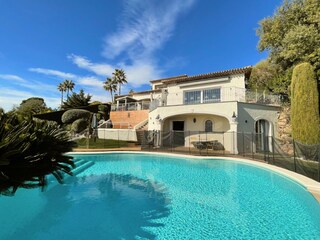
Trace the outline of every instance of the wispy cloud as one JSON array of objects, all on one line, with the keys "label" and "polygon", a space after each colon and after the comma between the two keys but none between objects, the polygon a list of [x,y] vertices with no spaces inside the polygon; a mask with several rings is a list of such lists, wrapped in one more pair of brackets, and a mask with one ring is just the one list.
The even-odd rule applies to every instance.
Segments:
[{"label": "wispy cloud", "polygon": [[93,63],[85,57],[73,54],[68,55],[68,57],[70,60],[80,68],[85,69],[98,75],[105,77],[111,75],[114,70],[115,67],[109,64],[101,63]]},{"label": "wispy cloud", "polygon": [[[164,0],[160,1],[154,0],[123,0],[124,4],[124,9],[117,30],[109,35],[105,37],[102,48],[102,54],[107,60],[105,61],[95,62],[86,57],[75,54],[71,54],[66,57],[78,67],[88,71],[88,75],[70,73],[52,69],[42,68],[29,68],[29,71],[55,77],[61,81],[63,79],[70,79],[75,81],[77,87],[83,87],[93,95],[93,100],[107,101],[109,95],[102,88],[104,79],[110,76],[115,68],[123,68],[127,75],[128,84],[121,89],[128,89],[146,84],[151,80],[161,78],[168,67],[165,62],[160,65],[156,56],[156,51],[162,48],[173,34],[178,18],[192,7],[196,0]],[[47,87],[56,92],[56,86]],[[17,77],[15,81],[19,81]]]},{"label": "wispy cloud", "polygon": [[82,85],[97,87],[98,87],[102,89],[103,85],[103,82],[97,78],[93,76],[88,76],[90,77],[81,77],[77,78],[77,82]]},{"label": "wispy cloud", "polygon": [[21,82],[27,82],[26,80],[16,75],[8,74],[0,74],[0,79],[9,80]]},{"label": "wispy cloud", "polygon": [[104,44],[103,55],[107,58],[113,58],[124,52],[132,59],[139,59],[149,57],[152,53],[160,48],[171,36],[175,27],[178,17],[189,9],[194,4],[195,0],[164,0],[160,1],[154,0],[140,0],[138,1],[126,0],[124,6],[122,20],[119,24],[118,31],[105,37]]},{"label": "wispy cloud", "polygon": [[[104,80],[107,77],[111,76],[115,68],[121,68],[125,69],[126,74],[128,83],[134,87],[136,87],[146,83],[150,80],[155,79],[161,76],[161,71],[152,61],[138,60],[133,61],[131,64],[119,63],[116,67],[109,64],[97,63],[92,62],[92,61],[85,57],[73,54],[67,56],[72,62],[80,68],[85,69],[99,76],[103,77]],[[77,77],[78,82],[85,85],[94,86],[102,86],[102,83],[97,77],[92,76],[88,77]]]},{"label": "wispy cloud", "polygon": [[70,73],[66,73],[61,71],[49,69],[41,68],[29,68],[29,71],[40,73],[42,74],[55,76],[65,79],[72,79],[76,77],[76,75]]}]

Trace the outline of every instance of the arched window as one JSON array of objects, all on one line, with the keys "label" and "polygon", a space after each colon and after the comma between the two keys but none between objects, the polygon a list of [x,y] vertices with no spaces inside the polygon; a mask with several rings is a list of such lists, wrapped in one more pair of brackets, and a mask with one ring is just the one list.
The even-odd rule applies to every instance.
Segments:
[{"label": "arched window", "polygon": [[210,120],[206,120],[205,123],[205,132],[212,132],[213,130],[213,122]]}]

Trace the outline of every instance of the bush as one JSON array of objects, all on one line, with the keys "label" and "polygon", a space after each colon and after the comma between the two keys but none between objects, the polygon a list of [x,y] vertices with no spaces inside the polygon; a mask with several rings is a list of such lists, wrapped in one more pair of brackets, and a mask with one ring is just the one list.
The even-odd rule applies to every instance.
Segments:
[{"label": "bush", "polygon": [[76,109],[72,109],[67,111],[62,115],[62,122],[66,124],[73,123],[75,120],[80,119],[89,119],[91,114],[92,113],[86,110]]},{"label": "bush", "polygon": [[73,131],[75,133],[79,133],[85,130],[88,126],[88,120],[86,119],[79,119],[75,121],[74,121],[71,126],[71,131]]},{"label": "bush", "polygon": [[291,85],[291,110],[292,132],[293,138],[298,141],[305,144],[315,144],[320,143],[320,129],[319,106],[319,96],[317,87],[317,83],[313,67],[308,63],[303,63],[298,65],[294,68],[293,73]]},{"label": "bush", "polygon": [[62,172],[71,174],[71,170],[74,165],[72,157],[64,154],[70,152],[75,145],[70,139],[69,134],[56,124],[52,122],[36,121],[30,121],[16,122],[15,116],[11,117],[4,115],[0,117],[0,194],[13,195],[19,187],[31,188],[40,186],[44,187],[46,183],[45,176],[52,173],[61,183],[63,177]]}]

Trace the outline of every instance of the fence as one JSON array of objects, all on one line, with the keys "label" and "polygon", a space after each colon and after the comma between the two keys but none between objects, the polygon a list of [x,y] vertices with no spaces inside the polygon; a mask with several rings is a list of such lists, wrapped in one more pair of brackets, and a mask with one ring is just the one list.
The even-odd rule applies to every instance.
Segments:
[{"label": "fence", "polygon": [[111,136],[104,135],[103,138],[86,138],[77,140],[79,148],[111,148],[116,149],[136,147],[137,150],[141,150],[153,152],[167,152],[206,156],[239,156],[265,162],[277,166],[302,174],[315,180],[320,182],[320,144],[314,145],[304,145],[296,141],[292,141],[292,147],[293,151],[288,153],[283,151],[283,143],[278,139],[272,137],[254,133],[218,132],[180,131],[144,131],[142,130],[136,131],[136,141],[132,141],[132,133],[123,133],[124,129],[120,129]]}]

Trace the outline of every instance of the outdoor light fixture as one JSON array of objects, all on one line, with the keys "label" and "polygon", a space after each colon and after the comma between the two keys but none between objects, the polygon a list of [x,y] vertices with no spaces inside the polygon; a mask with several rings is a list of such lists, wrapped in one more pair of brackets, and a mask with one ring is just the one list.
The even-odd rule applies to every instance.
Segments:
[{"label": "outdoor light fixture", "polygon": [[193,122],[196,123],[196,118],[193,118]]},{"label": "outdoor light fixture", "polygon": [[159,114],[158,114],[155,119],[160,122],[162,121],[162,120]]},{"label": "outdoor light fixture", "polygon": [[231,117],[233,122],[236,122],[237,121],[237,117],[234,111],[232,116],[233,117]]}]

